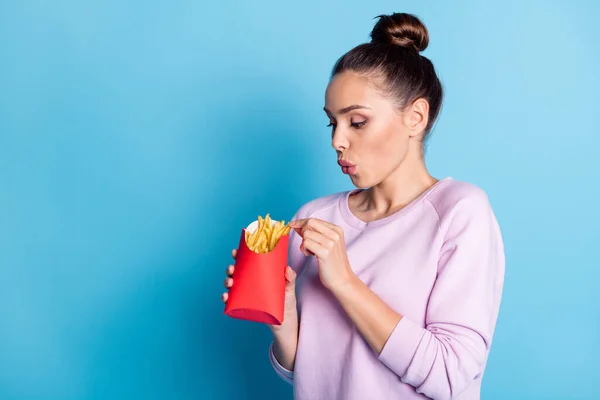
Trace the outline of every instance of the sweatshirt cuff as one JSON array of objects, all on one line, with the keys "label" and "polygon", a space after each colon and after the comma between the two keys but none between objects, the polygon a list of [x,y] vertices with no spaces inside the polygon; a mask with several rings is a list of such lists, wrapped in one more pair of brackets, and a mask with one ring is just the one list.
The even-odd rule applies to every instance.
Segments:
[{"label": "sweatshirt cuff", "polygon": [[270,344],[269,350],[270,356],[269,354],[270,361],[275,371],[282,379],[290,384],[293,384],[293,380],[294,372],[285,368],[279,363],[274,354],[273,347],[273,343]]},{"label": "sweatshirt cuff", "polygon": [[418,325],[414,322],[403,316],[395,327],[379,355],[379,360],[389,368],[397,375],[401,378],[405,376],[425,332],[425,329]]}]

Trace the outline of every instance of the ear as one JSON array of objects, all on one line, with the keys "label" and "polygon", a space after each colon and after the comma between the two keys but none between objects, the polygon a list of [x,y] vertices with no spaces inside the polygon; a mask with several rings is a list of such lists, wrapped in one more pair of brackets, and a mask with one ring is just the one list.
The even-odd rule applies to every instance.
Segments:
[{"label": "ear", "polygon": [[404,114],[405,118],[405,123],[406,127],[410,130],[410,138],[420,137],[423,133],[426,127],[428,122],[429,106],[428,102],[424,98],[420,98],[415,100],[412,104],[408,106]]}]

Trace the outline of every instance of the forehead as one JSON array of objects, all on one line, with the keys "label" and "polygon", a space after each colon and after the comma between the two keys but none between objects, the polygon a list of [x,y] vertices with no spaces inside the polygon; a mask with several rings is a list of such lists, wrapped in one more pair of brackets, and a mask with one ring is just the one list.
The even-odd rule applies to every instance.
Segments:
[{"label": "forehead", "polygon": [[333,77],[327,87],[325,95],[325,107],[334,112],[340,109],[354,104],[367,105],[371,106],[383,100],[374,84],[366,77],[350,71],[345,71]]}]

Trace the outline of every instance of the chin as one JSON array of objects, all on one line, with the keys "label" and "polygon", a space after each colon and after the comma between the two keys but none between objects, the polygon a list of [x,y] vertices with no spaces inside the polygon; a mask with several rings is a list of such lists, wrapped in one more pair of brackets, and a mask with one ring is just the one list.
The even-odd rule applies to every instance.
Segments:
[{"label": "chin", "polygon": [[350,178],[354,186],[359,189],[366,189],[372,186],[367,180],[358,175],[350,175]]}]

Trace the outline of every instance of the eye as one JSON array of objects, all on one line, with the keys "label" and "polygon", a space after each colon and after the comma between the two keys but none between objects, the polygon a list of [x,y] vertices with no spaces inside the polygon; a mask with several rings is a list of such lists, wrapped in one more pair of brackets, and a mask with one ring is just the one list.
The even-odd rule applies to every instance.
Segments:
[{"label": "eye", "polygon": [[355,122],[351,122],[351,126],[354,128],[359,129],[366,125],[367,121],[368,120],[362,120],[364,121]]},{"label": "eye", "polygon": [[331,122],[326,126],[328,127],[332,127],[333,130],[335,130],[335,129],[337,125],[338,124],[334,124],[333,122]]}]

